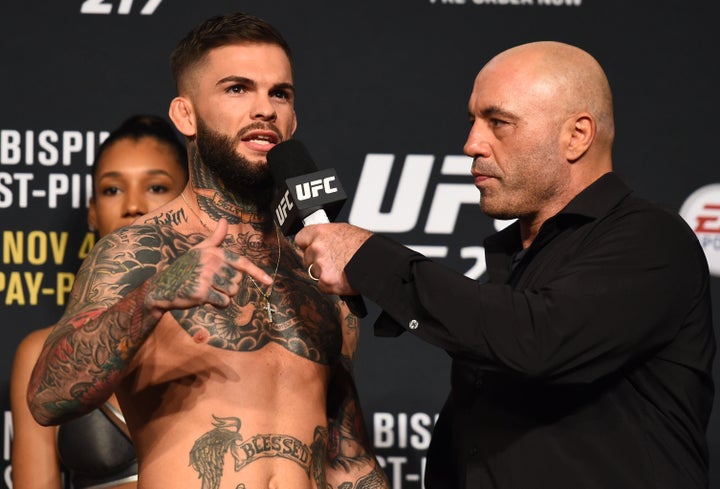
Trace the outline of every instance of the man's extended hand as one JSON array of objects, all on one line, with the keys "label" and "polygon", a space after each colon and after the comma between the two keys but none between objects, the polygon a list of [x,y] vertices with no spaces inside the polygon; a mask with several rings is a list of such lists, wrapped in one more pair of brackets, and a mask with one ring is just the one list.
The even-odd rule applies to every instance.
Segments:
[{"label": "man's extended hand", "polygon": [[168,268],[157,274],[148,290],[146,302],[151,308],[163,310],[178,309],[186,309],[205,304],[211,304],[218,307],[225,307],[229,305],[232,297],[239,292],[239,285],[246,273],[259,282],[266,284],[272,283],[272,278],[263,270],[244,257],[221,247],[227,232],[228,225],[226,219],[221,219],[211,235],[174,261]]},{"label": "man's extended hand", "polygon": [[343,269],[363,243],[373,234],[369,231],[346,223],[330,223],[328,224],[317,224],[304,227],[295,235],[295,242],[304,252],[303,260],[306,267],[312,266],[312,275],[318,279],[318,286],[321,291],[331,294],[344,295],[356,295],[357,293],[349,283]]}]

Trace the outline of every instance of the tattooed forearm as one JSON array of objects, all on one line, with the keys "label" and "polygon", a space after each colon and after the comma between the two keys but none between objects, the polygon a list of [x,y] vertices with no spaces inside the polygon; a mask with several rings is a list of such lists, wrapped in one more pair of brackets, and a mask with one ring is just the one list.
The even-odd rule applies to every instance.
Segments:
[{"label": "tattooed forearm", "polygon": [[334,469],[342,468],[349,472],[354,465],[369,463],[372,458],[369,441],[365,428],[354,383],[350,374],[345,367],[339,365],[335,367],[328,391],[328,413],[329,433],[328,446],[329,456],[328,463]]},{"label": "tattooed forearm", "polygon": [[349,471],[354,464],[366,464],[372,457],[366,447],[368,442],[363,423],[357,405],[353,402],[348,402],[343,405],[337,419],[330,419],[329,462],[334,469],[341,467]]},{"label": "tattooed forearm", "polygon": [[353,330],[357,330],[359,325],[359,321],[358,317],[351,313],[348,313],[345,318],[345,321],[348,329]]},{"label": "tattooed forearm", "polygon": [[28,401],[36,419],[44,424],[58,424],[99,406],[111,393],[123,370],[159,320],[163,312],[146,306],[146,296],[152,281],[147,279],[156,273],[160,264],[170,261],[181,251],[191,247],[196,238],[176,238],[170,228],[158,228],[150,226],[137,226],[123,229],[99,241],[79,270],[66,312],[48,339],[34,370],[28,390]]},{"label": "tattooed forearm", "polygon": [[108,310],[100,309],[89,310],[74,317],[51,336],[33,372],[28,389],[31,409],[38,420],[48,424],[56,424],[89,411],[102,403],[113,392],[113,383],[145,339],[157,320],[148,317],[143,310],[143,298],[147,285],[143,285]]},{"label": "tattooed forearm", "polygon": [[389,489],[389,483],[372,452],[372,447],[365,426],[355,385],[351,375],[349,359],[344,354],[335,369],[328,388],[328,454],[327,465],[336,481],[345,481],[338,483],[337,489]]}]

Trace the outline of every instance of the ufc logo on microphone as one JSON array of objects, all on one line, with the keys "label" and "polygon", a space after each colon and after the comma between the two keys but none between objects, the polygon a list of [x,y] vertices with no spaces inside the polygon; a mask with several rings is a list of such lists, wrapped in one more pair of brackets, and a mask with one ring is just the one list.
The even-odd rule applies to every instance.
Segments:
[{"label": "ufc logo on microphone", "polygon": [[287,189],[284,195],[278,204],[275,211],[277,219],[279,225],[282,225],[285,221],[287,217],[289,212],[293,209],[294,205],[292,201],[289,197],[290,191]]},{"label": "ufc logo on microphone", "polygon": [[297,184],[295,188],[298,202],[318,197],[321,190],[326,194],[331,194],[337,192],[337,188],[332,186],[331,182],[335,180],[335,176],[329,176],[322,179],[313,180],[309,182],[305,182],[300,184]]}]

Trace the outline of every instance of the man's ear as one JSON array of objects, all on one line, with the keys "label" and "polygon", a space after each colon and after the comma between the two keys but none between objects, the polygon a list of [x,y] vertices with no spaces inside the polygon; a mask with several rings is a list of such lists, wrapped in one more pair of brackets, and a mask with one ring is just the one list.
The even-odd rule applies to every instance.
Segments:
[{"label": "man's ear", "polygon": [[566,123],[566,130],[567,138],[565,146],[566,155],[566,159],[571,162],[575,162],[585,154],[592,144],[595,138],[597,129],[594,117],[590,113],[583,112],[572,117]]},{"label": "man's ear", "polygon": [[187,98],[178,96],[173,99],[170,104],[168,113],[170,118],[180,133],[189,138],[195,136],[197,128],[195,114],[191,101]]},{"label": "man's ear", "polygon": [[294,109],[293,112],[293,124],[291,132],[291,136],[292,134],[293,136],[296,131],[298,126],[298,123],[296,113]]}]

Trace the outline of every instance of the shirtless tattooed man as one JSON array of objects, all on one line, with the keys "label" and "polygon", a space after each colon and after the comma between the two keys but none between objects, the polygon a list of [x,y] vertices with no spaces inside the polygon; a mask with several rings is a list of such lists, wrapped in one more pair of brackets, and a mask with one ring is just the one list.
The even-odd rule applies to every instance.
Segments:
[{"label": "shirtless tattooed man", "polygon": [[306,271],[297,247],[278,232],[269,209],[274,188],[265,155],[276,144],[292,137],[296,127],[293,80],[289,48],[275,28],[253,16],[237,13],[208,19],[188,34],[172,53],[171,64],[178,92],[168,110],[173,123],[187,137],[191,180],[179,198],[99,241],[81,268],[65,314],[45,344],[29,385],[28,402],[35,418],[43,425],[58,424],[99,407],[115,391],[138,452],[140,489],[387,489],[388,482],[371,449],[352,376],[351,363],[358,341],[358,320],[341,299],[321,293]]}]

